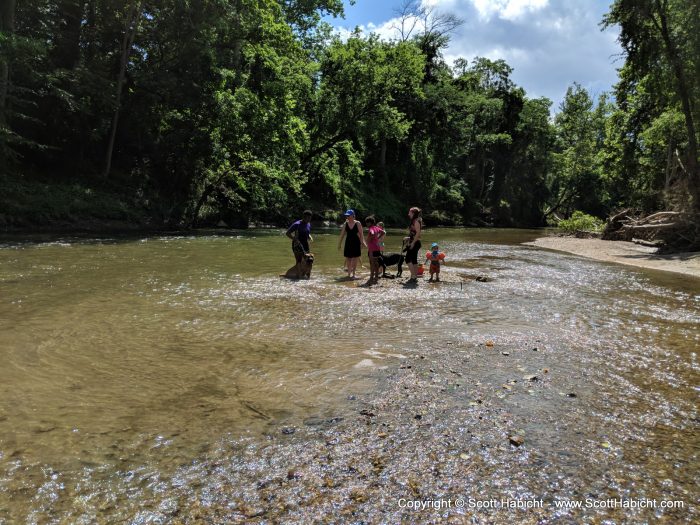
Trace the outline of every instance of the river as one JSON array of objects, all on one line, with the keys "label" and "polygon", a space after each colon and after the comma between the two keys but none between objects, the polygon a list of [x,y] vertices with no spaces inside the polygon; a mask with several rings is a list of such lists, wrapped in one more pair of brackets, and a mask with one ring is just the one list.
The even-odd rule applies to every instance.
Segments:
[{"label": "river", "polygon": [[[591,519],[645,517],[670,523],[698,520],[698,415],[700,327],[700,281],[686,276],[607,264],[521,245],[542,233],[528,230],[430,229],[424,234],[448,255],[442,283],[404,287],[397,278],[369,288],[344,280],[335,232],[315,232],[313,279],[296,283],[279,277],[293,262],[289,242],[279,230],[103,237],[51,235],[0,239],[0,523],[117,523],[222,522],[307,522],[321,506],[331,521],[412,522],[476,517],[467,510],[419,513],[376,498],[416,492],[413,482],[401,483],[402,467],[419,469],[420,497],[447,495],[460,488],[470,497],[521,498],[610,497],[684,501],[683,509],[626,512],[595,509],[580,515]],[[395,439],[393,452],[384,447],[382,473],[359,488],[328,460],[325,474],[298,458],[346,435],[347,455],[364,455],[358,432],[373,434],[366,451],[378,440]],[[348,504],[300,503],[307,496],[292,484],[298,478],[318,489],[322,499]],[[552,508],[520,516],[546,522],[578,518]],[[288,477],[265,501],[261,480],[274,471]],[[424,472],[424,463],[410,464],[419,452],[444,465],[441,476]],[[443,396],[438,413],[415,408],[429,391]],[[281,493],[287,503],[270,515],[266,506]],[[390,232],[386,250],[397,250],[401,232]],[[492,511],[490,521],[507,523],[511,516]],[[508,436],[516,433],[526,440],[520,447],[508,443]],[[439,484],[448,469],[457,489]],[[384,416],[375,413],[383,402],[394,407]],[[497,421],[488,430],[478,426],[486,417]],[[453,464],[454,457],[463,458],[465,475]],[[451,444],[434,442],[441,431]],[[455,414],[464,414],[464,424],[455,424]],[[425,442],[425,452],[409,448]]]}]

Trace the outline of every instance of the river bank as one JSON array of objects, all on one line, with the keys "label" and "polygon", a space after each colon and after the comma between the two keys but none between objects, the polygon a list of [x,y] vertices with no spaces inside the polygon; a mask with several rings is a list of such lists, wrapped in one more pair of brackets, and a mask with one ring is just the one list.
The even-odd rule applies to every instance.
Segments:
[{"label": "river bank", "polygon": [[569,253],[601,261],[684,274],[700,279],[700,252],[656,255],[657,249],[623,241],[610,241],[598,239],[585,239],[570,237],[544,237],[523,244]]}]

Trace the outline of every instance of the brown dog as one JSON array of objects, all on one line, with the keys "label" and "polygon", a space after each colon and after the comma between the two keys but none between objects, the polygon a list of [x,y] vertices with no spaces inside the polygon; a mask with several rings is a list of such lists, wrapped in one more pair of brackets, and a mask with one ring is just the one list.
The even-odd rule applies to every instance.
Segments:
[{"label": "brown dog", "polygon": [[286,273],[281,275],[281,277],[292,279],[310,278],[312,268],[314,260],[314,255],[311,253],[305,253],[303,256],[301,261],[289,269]]}]

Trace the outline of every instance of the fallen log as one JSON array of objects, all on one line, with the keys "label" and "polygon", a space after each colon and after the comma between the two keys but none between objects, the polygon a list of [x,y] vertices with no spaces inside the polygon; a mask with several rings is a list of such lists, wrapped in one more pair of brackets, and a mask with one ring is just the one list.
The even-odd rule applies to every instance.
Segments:
[{"label": "fallen log", "polygon": [[638,222],[643,223],[650,222],[656,220],[660,218],[674,217],[678,217],[684,214],[680,212],[668,211],[663,212],[658,212],[645,217],[639,220]]},{"label": "fallen log", "polygon": [[647,241],[642,239],[636,238],[632,238],[631,242],[647,247],[655,248],[659,248],[663,246],[664,242],[660,240],[651,241]]},{"label": "fallen log", "polygon": [[621,231],[642,230],[664,229],[675,228],[683,227],[683,223],[679,223],[673,222],[675,223],[649,224],[629,224],[625,225],[620,229]]},{"label": "fallen log", "polygon": [[629,241],[659,248],[662,251],[667,252],[700,249],[700,216],[685,212],[669,211],[662,211],[653,213],[645,217],[638,217],[628,209],[619,212],[609,218],[602,235],[603,240],[612,240]]},{"label": "fallen log", "polygon": [[631,209],[627,208],[608,218],[602,233],[601,238],[605,240],[619,240],[617,233],[624,225],[634,220],[630,215],[632,211]]},{"label": "fallen log", "polygon": [[629,219],[630,218],[626,216],[630,213],[631,209],[625,209],[612,216],[608,219],[608,223],[613,223],[619,221],[624,217]]}]

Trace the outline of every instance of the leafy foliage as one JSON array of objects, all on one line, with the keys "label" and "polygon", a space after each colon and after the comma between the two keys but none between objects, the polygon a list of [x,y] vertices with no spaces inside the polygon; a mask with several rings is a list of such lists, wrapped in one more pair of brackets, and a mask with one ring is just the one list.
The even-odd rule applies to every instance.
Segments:
[{"label": "leafy foliage", "polygon": [[567,232],[575,232],[579,231],[584,232],[601,232],[604,227],[604,222],[598,218],[576,210],[569,219],[562,220],[558,222],[557,226]]},{"label": "leafy foliage", "polygon": [[414,1],[404,2],[398,37],[390,42],[356,32],[345,41],[333,36],[322,15],[343,13],[341,0],[39,0],[5,1],[0,10],[0,167],[13,176],[0,182],[18,188],[41,184],[59,187],[106,187],[119,200],[159,222],[180,226],[213,223],[246,224],[249,219],[281,222],[308,206],[327,216],[348,205],[392,222],[404,221],[406,204],[424,207],[427,221],[452,224],[542,225],[551,218],[569,217],[577,210],[600,216],[623,205],[652,210],[669,205],[698,206],[696,128],[698,105],[698,6],[678,0],[615,0],[604,24],[619,25],[626,55],[614,101],[603,95],[596,103],[578,83],[570,87],[555,119],[550,118],[551,101],[531,98],[512,81],[512,68],[502,60],[460,58],[450,68],[441,56],[461,19]]}]

